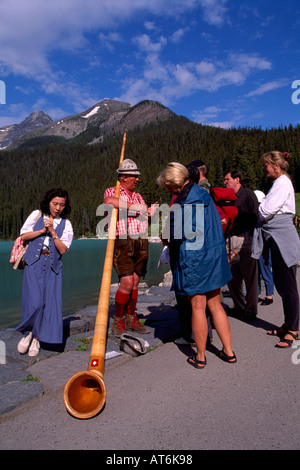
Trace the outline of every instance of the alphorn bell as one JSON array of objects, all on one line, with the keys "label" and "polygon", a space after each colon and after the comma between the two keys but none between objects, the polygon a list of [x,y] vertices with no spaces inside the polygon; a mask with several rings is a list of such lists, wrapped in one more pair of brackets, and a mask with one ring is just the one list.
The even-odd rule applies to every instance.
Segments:
[{"label": "alphorn bell", "polygon": [[[102,409],[106,400],[106,387],[103,379],[105,356],[110,290],[116,232],[118,209],[113,208],[108,237],[101,284],[96,315],[93,339],[91,349],[88,367],[87,371],[81,371],[70,377],[65,386],[63,394],[63,400],[68,412],[75,417],[81,419],[86,419],[96,416]],[[123,162],[126,139],[126,130],[124,134],[119,166]],[[119,197],[120,189],[120,183],[118,179],[116,186],[116,190],[115,197]]]}]

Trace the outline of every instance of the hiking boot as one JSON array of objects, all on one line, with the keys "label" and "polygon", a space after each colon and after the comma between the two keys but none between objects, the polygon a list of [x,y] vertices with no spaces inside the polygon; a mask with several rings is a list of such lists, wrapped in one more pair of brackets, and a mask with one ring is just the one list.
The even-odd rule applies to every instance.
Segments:
[{"label": "hiking boot", "polygon": [[150,332],[150,329],[144,325],[141,324],[138,319],[136,315],[127,315],[126,313],[125,322],[125,326],[126,330],[130,330],[135,331],[138,333],[146,334]]},{"label": "hiking boot", "polygon": [[120,337],[125,331],[125,322],[123,317],[119,317],[115,316],[113,317],[112,332],[115,336],[116,336]]}]

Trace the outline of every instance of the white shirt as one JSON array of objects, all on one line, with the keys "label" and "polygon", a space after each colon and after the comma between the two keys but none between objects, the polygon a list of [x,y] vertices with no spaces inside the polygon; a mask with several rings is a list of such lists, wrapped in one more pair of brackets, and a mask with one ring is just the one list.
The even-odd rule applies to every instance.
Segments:
[{"label": "white shirt", "polygon": [[[20,234],[21,235],[25,233],[33,231],[33,228],[36,222],[40,210],[35,210],[29,215],[21,229]],[[62,235],[60,239],[68,248],[70,247],[73,239],[73,230],[71,222],[66,218],[66,223]],[[53,225],[54,231],[61,222],[62,218],[61,217],[56,217],[53,222]],[[47,236],[44,241],[44,246],[49,246],[49,237]],[[43,215],[43,221],[50,217],[46,215]]]},{"label": "white shirt", "polygon": [[293,186],[291,180],[284,174],[275,180],[267,195],[263,198],[261,203],[259,207],[260,219],[271,219],[274,215],[279,214],[295,214],[295,195]]}]

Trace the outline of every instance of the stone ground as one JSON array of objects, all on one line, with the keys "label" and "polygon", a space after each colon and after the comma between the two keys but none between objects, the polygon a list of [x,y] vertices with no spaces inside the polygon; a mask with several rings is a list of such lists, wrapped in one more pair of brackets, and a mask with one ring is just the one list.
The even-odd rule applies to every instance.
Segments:
[{"label": "stone ground", "polygon": [[[5,346],[5,364],[0,364],[0,416],[9,412],[23,405],[34,398],[44,395],[53,382],[54,388],[60,380],[58,376],[59,364],[61,363],[63,368],[61,381],[66,380],[65,373],[65,363],[61,359],[67,357],[72,364],[76,364],[83,351],[90,351],[95,320],[97,312],[97,306],[90,306],[64,319],[64,344],[58,348],[53,348],[49,345],[43,345],[39,355],[35,358],[19,354],[16,348],[17,344],[21,337],[20,333],[12,329],[0,330],[0,340]],[[174,293],[170,291],[170,287],[154,286],[150,288],[145,284],[140,284],[139,295],[137,310],[137,314],[140,319],[147,319],[147,324],[150,328],[150,334],[144,335],[133,334],[144,339],[149,343],[149,350],[168,340],[177,337],[180,333]],[[106,354],[109,358],[109,353],[113,352],[120,355],[106,359],[106,367],[114,367],[127,361],[131,356],[120,351],[120,340],[111,333],[111,326],[114,307],[113,302],[109,309]],[[117,286],[113,285],[110,293],[112,303]],[[45,384],[40,378],[47,376]],[[51,366],[55,361],[55,367]],[[48,359],[52,359],[51,364]]]},{"label": "stone ground", "polygon": [[[299,396],[300,376],[300,340],[289,350],[274,348],[278,338],[265,335],[267,330],[281,324],[283,320],[282,303],[276,291],[273,305],[259,306],[257,319],[248,324],[231,312],[232,301],[225,288],[223,296],[230,324],[233,348],[238,358],[237,364],[226,364],[216,356],[222,344],[213,329],[213,342],[207,345],[207,365],[201,372],[187,364],[186,359],[193,351],[192,346],[177,346],[173,341],[180,333],[174,294],[166,287],[153,287],[141,286],[137,312],[151,330],[148,335],[139,335],[149,342],[148,353],[135,358],[125,353],[105,361],[104,381],[107,392],[105,405],[101,413],[89,420],[76,419],[67,412],[63,400],[63,390],[68,378],[77,372],[88,369],[90,343],[84,352],[84,344],[78,339],[92,339],[96,307],[89,307],[66,319],[64,352],[42,350],[37,359],[17,354],[16,347],[20,335],[10,330],[0,332],[0,338],[6,346],[6,364],[0,365],[0,422],[1,430],[0,449],[8,450],[102,450],[96,458],[119,456],[122,451],[134,450],[134,455],[141,455],[141,449],[166,455],[166,451],[209,450],[298,450],[300,443]],[[110,309],[107,348],[107,352],[120,353],[119,340],[110,333],[113,304]],[[300,270],[298,270],[298,288],[300,288]],[[111,297],[113,301],[115,287],[112,287]]]}]

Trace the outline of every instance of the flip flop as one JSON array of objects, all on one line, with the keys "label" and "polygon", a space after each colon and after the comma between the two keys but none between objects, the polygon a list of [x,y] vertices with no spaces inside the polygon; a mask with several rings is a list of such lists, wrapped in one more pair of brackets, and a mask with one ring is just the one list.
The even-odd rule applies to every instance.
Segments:
[{"label": "flip flop", "polygon": [[224,362],[231,363],[236,363],[237,361],[237,359],[235,354],[234,352],[232,356],[227,356],[224,351],[223,349],[218,352],[218,357],[224,361]]},{"label": "flip flop", "polygon": [[201,361],[197,360],[196,355],[195,353],[194,355],[189,357],[187,360],[187,362],[195,368],[199,370],[200,369],[204,369],[205,366],[207,362],[205,357],[205,361]]}]

